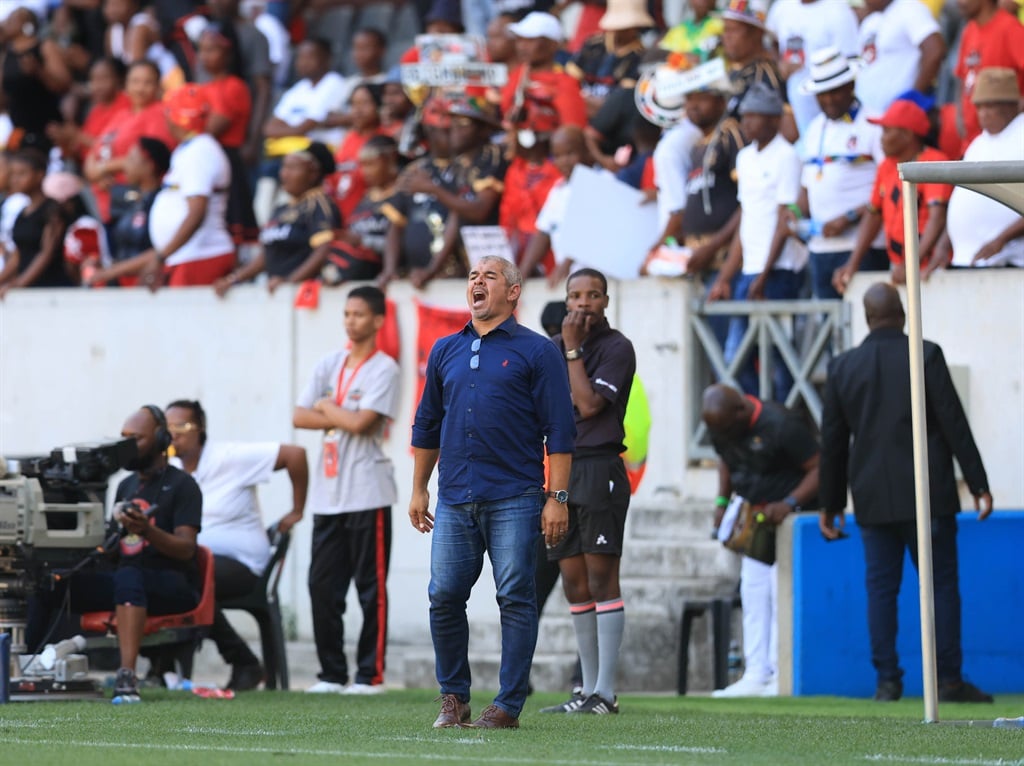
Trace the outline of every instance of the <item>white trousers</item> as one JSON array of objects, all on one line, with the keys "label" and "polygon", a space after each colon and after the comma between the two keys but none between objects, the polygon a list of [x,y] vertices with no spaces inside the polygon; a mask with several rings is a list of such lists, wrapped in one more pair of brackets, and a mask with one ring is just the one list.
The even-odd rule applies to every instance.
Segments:
[{"label": "white trousers", "polygon": [[742,600],[743,644],[745,663],[744,677],[762,683],[772,680],[776,676],[778,660],[777,565],[770,566],[743,555],[741,567],[740,595]]}]

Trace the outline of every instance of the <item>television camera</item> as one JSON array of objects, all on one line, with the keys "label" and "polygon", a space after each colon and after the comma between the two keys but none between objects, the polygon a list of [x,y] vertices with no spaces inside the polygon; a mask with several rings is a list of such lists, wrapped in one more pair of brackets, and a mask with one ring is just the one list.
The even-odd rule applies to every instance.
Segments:
[{"label": "television camera", "polygon": [[[35,594],[51,588],[57,580],[82,567],[101,554],[111,542],[105,515],[105,496],[109,477],[127,465],[138,454],[133,438],[114,441],[71,445],[53,449],[49,455],[0,460],[0,633],[10,633],[12,691],[17,692],[19,677],[24,676],[30,680],[21,686],[31,691],[43,687],[56,691],[70,691],[74,685],[72,676],[83,676],[87,667],[83,656],[80,663],[48,662],[49,668],[42,667],[35,656],[27,653],[40,649],[25,644],[29,599]],[[39,685],[32,676],[42,672],[47,683]]]}]

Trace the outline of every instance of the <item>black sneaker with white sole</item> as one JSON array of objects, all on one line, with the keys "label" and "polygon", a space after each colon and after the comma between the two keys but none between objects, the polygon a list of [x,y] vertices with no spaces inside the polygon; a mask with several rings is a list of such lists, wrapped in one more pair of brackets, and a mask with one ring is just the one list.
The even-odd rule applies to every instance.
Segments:
[{"label": "black sneaker with white sole", "polygon": [[619,714],[619,708],[616,696],[615,701],[608,701],[596,693],[591,695],[579,706],[570,712],[576,714],[595,714],[599,715],[612,714]]},{"label": "black sneaker with white sole", "polygon": [[128,704],[140,702],[140,697],[138,691],[138,683],[134,671],[128,668],[120,668],[117,673],[114,687],[112,700],[113,704]]},{"label": "black sneaker with white sole", "polygon": [[558,705],[543,708],[538,712],[555,714],[564,713],[571,713],[583,705],[587,698],[581,693],[574,692],[571,698],[567,701]]}]

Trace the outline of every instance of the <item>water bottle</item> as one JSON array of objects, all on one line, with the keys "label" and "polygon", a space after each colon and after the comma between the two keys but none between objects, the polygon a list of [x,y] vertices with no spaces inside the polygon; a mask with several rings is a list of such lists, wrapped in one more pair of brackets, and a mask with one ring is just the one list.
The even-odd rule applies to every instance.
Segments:
[{"label": "water bottle", "polygon": [[993,728],[1008,729],[1024,729],[1024,716],[1016,718],[996,718],[993,723]]},{"label": "water bottle", "polygon": [[742,670],[743,657],[739,643],[736,639],[730,641],[728,656],[728,673],[729,683],[731,684],[738,680],[742,676],[743,668]]}]

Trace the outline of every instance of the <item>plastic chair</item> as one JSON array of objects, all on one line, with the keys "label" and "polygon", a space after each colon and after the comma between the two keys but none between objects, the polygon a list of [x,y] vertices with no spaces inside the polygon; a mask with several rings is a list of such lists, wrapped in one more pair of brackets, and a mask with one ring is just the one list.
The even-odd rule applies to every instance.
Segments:
[{"label": "plastic chair", "polygon": [[[195,608],[185,613],[147,616],[144,627],[142,646],[148,646],[197,640],[207,635],[214,619],[215,594],[213,556],[210,550],[204,546],[197,544],[196,559],[202,587],[200,600]],[[81,614],[81,625],[82,631],[117,635],[116,611],[102,611]],[[88,644],[95,645],[95,641]]]},{"label": "plastic chair", "polygon": [[276,523],[266,529],[271,548],[271,556],[260,579],[250,593],[236,598],[222,600],[217,604],[222,610],[233,609],[246,611],[256,620],[260,630],[265,678],[265,688],[269,690],[278,689],[289,690],[289,678],[283,624],[278,593],[278,587],[285,558],[290,542],[290,533],[280,533]]}]

